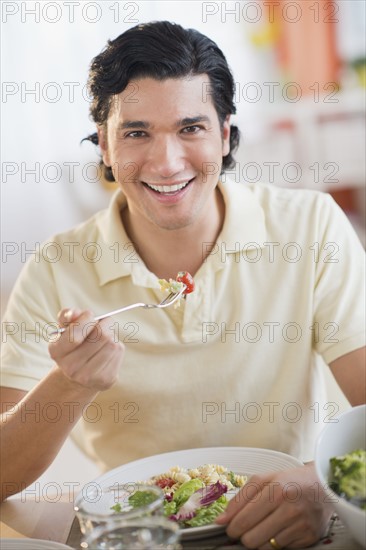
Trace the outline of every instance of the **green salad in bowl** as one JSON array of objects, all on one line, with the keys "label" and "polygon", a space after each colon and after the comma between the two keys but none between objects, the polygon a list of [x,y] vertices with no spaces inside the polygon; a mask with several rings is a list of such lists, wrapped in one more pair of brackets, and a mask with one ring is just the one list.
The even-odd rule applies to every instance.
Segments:
[{"label": "green salad in bowl", "polygon": [[364,506],[366,494],[365,481],[366,427],[366,405],[359,405],[344,412],[331,422],[325,424],[317,440],[315,451],[315,464],[318,477],[326,492],[328,502],[330,502],[341,521],[348,529],[353,538],[359,543],[361,547],[366,548],[366,515]]},{"label": "green salad in bowl", "polygon": [[332,457],[330,460],[329,485],[333,491],[353,504],[357,505],[362,509],[366,511],[366,451],[362,448],[340,456]]}]

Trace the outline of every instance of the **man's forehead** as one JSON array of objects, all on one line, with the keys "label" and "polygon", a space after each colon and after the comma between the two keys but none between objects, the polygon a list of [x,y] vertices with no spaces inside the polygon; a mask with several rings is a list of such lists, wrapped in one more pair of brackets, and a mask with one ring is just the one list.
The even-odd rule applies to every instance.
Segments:
[{"label": "man's forehead", "polygon": [[154,109],[162,110],[173,106],[177,113],[179,118],[194,116],[209,109],[213,106],[212,97],[212,87],[208,75],[203,74],[201,75],[192,75],[181,78],[169,78],[162,80],[155,79],[149,77],[131,80],[127,86],[121,93],[114,96],[111,107],[110,114],[114,111],[114,114],[124,118],[134,119],[140,118],[145,119],[145,117],[136,117],[145,110],[150,112]]},{"label": "man's forehead", "polygon": [[139,88],[143,89],[146,87],[159,89],[162,88],[174,86],[178,89],[191,88],[200,88],[206,84],[210,84],[210,78],[208,74],[204,73],[202,74],[190,74],[180,77],[155,78],[151,76],[132,78],[128,83],[125,89],[122,93],[123,94],[134,92],[135,93]]}]

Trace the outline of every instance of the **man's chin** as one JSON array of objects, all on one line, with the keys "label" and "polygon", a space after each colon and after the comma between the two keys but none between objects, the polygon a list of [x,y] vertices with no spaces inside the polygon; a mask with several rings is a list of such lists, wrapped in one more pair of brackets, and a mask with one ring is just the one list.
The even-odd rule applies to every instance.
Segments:
[{"label": "man's chin", "polygon": [[174,220],[170,222],[164,221],[155,222],[155,226],[156,225],[161,229],[168,231],[176,231],[183,230],[188,227],[192,224],[192,220],[184,220],[180,221]]}]

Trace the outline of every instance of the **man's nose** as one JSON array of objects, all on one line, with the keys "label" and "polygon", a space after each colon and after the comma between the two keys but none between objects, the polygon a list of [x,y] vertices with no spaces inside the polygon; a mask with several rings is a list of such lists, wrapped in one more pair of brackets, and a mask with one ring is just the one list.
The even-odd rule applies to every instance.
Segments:
[{"label": "man's nose", "polygon": [[152,175],[161,178],[167,178],[171,177],[185,169],[185,153],[183,145],[176,136],[163,136],[155,139],[150,149],[149,154],[150,170]]}]

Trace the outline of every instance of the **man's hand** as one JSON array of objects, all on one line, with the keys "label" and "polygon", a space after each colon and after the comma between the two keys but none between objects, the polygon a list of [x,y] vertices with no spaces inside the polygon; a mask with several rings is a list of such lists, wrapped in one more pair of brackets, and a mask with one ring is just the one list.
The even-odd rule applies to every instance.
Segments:
[{"label": "man's hand", "polygon": [[68,380],[89,389],[100,391],[108,389],[117,381],[118,374],[124,355],[124,346],[119,342],[114,342],[112,333],[108,328],[110,324],[110,319],[104,319],[100,321],[94,321],[94,314],[90,311],[82,311],[63,309],[58,316],[58,321],[61,326],[66,328],[65,332],[59,335],[56,341],[49,345],[49,352],[52,358]]},{"label": "man's hand", "polygon": [[273,537],[280,548],[303,548],[315,543],[325,534],[332,510],[329,500],[320,484],[316,475],[314,465],[309,465],[280,472],[276,472],[266,475],[254,475],[232,500],[224,513],[217,519],[217,523],[227,524],[227,533],[230,537],[239,538],[247,548],[265,550],[274,548],[269,542]]}]

